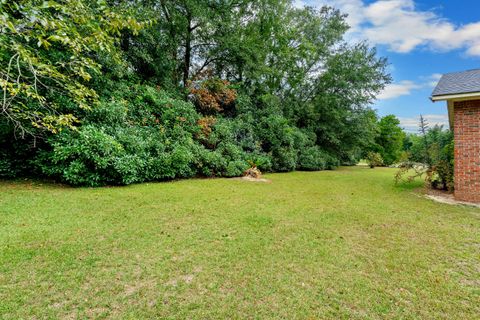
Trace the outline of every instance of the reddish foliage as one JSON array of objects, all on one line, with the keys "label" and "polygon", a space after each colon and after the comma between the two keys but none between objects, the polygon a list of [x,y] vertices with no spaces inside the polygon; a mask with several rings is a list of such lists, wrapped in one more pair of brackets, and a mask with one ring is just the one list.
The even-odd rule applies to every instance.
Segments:
[{"label": "reddish foliage", "polygon": [[197,123],[200,127],[201,129],[201,133],[205,136],[207,139],[212,131],[212,127],[216,122],[216,118],[212,116],[207,116],[199,119]]},{"label": "reddish foliage", "polygon": [[237,97],[237,93],[235,89],[230,88],[230,82],[226,80],[222,80],[217,78],[206,78],[208,79],[189,82],[188,89],[194,102],[199,110],[205,113],[209,113],[222,112],[227,107],[232,105],[235,101]]}]

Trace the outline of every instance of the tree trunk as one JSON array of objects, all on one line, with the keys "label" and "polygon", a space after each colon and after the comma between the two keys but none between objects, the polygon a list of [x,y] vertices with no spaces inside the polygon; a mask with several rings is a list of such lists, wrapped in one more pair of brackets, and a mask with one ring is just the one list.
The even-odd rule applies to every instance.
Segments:
[{"label": "tree trunk", "polygon": [[186,18],[188,19],[187,32],[185,40],[185,54],[184,58],[183,79],[183,84],[185,88],[187,86],[187,82],[189,78],[191,59],[191,50],[192,32],[194,29],[191,24],[191,17],[190,15]]},{"label": "tree trunk", "polygon": [[[173,20],[172,19],[170,12],[164,0],[161,0],[160,3],[163,13],[168,23],[169,33],[171,41],[176,39],[176,34]],[[172,68],[171,73],[172,84],[173,83],[176,87],[179,83],[179,68],[177,64],[178,60],[177,53],[177,47],[173,45],[168,49],[170,50],[170,54],[172,58],[172,61],[174,61],[176,65],[176,67]]]}]

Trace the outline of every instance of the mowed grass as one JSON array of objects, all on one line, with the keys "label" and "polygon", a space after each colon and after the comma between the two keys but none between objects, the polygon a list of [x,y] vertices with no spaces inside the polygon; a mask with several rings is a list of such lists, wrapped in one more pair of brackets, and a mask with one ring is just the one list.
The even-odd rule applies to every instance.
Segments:
[{"label": "mowed grass", "polygon": [[271,183],[255,183],[232,179],[202,179],[95,189],[78,189],[33,182],[0,182],[0,319],[148,319],[440,319],[480,319],[480,209],[439,204],[423,198],[412,191],[419,183],[409,186],[395,186],[393,180],[394,170],[353,167],[321,172],[300,172],[267,175]]}]

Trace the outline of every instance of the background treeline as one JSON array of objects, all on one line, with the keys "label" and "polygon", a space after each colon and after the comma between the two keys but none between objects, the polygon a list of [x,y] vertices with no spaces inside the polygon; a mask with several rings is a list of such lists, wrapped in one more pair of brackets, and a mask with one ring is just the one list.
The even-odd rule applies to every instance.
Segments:
[{"label": "background treeline", "polygon": [[454,185],[454,147],[453,132],[444,128],[442,125],[429,126],[428,120],[421,116],[419,118],[419,128],[417,133],[406,133],[401,129],[399,120],[394,115],[388,115],[378,120],[378,133],[373,143],[366,154],[366,159],[371,168],[378,166],[394,166],[400,168],[399,172],[394,176],[397,182],[405,179],[410,181],[418,177],[424,177],[428,185],[434,188],[453,191]]},{"label": "background treeline", "polygon": [[0,177],[45,176],[76,185],[126,184],[145,181],[201,176],[239,176],[250,166],[256,165],[263,171],[320,170],[343,164],[353,164],[372,150],[382,153],[387,164],[396,161],[402,140],[381,133],[395,121],[394,117],[379,119],[370,106],[376,96],[390,80],[385,59],[377,57],[375,49],[362,42],[345,42],[344,35],[348,28],[342,13],[327,7],[317,10],[312,8],[296,9],[288,0],[131,0],[103,1],[69,0],[45,1],[26,0],[0,2]]}]

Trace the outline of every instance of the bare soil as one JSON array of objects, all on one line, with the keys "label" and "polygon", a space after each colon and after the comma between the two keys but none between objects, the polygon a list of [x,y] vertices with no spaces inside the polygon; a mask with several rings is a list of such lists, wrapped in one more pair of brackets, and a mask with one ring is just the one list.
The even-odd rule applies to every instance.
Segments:
[{"label": "bare soil", "polygon": [[232,179],[238,180],[242,180],[252,182],[256,182],[269,183],[273,182],[271,180],[263,178],[254,178],[250,176],[246,176],[242,177],[237,177]]},{"label": "bare soil", "polygon": [[463,205],[476,207],[480,208],[480,204],[478,203],[473,203],[461,201],[457,201],[454,197],[453,193],[448,192],[439,190],[430,190],[432,189],[424,191],[424,196],[427,198],[437,202],[453,205]]}]

